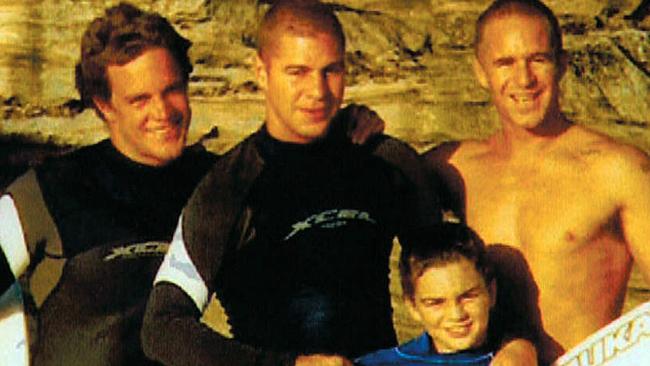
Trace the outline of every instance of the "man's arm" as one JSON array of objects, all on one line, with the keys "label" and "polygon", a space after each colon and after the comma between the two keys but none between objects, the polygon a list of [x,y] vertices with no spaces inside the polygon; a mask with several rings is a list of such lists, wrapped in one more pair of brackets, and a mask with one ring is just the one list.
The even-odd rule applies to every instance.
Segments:
[{"label": "man's arm", "polygon": [[650,286],[650,247],[649,243],[650,237],[650,160],[647,155],[637,150],[633,151],[627,154],[618,154],[614,159],[618,161],[606,163],[609,174],[615,174],[611,179],[603,184],[609,184],[616,194],[621,196],[621,222],[628,247],[634,259],[644,276],[646,283]]},{"label": "man's arm", "polygon": [[348,137],[352,143],[363,145],[374,137],[383,133],[385,127],[385,123],[378,115],[375,111],[364,105],[351,103],[344,108],[340,110],[335,118],[335,123],[340,123],[347,132]]},{"label": "man's arm", "polygon": [[452,165],[449,161],[451,157],[460,146],[460,142],[453,141],[443,143],[422,154],[425,168],[428,174],[428,178],[432,187],[437,191],[444,220],[452,222],[461,221],[465,221],[466,206],[465,191],[465,183],[458,169]]},{"label": "man's arm", "polygon": [[519,365],[533,366],[537,366],[537,354],[535,346],[529,340],[518,338],[509,341],[503,345],[501,349],[496,354],[490,365],[493,366],[521,366]]},{"label": "man's arm", "polygon": [[225,337],[200,322],[200,316],[209,298],[209,291],[186,249],[183,237],[182,216],[169,250],[157,275],[154,288],[150,296],[144,319],[142,333],[142,346],[146,355],[167,365],[275,365],[293,365],[295,361],[294,355],[271,352],[255,348]]},{"label": "man's arm", "polygon": [[168,282],[157,283],[149,299],[143,325],[142,336],[142,346],[146,355],[167,365],[265,365],[294,365],[294,358],[290,355],[276,354],[268,352],[228,339],[212,330],[198,320],[201,313],[196,307],[192,300],[183,290]]},{"label": "man's arm", "polygon": [[26,269],[29,264],[29,256],[21,223],[13,199],[8,195],[2,195],[0,199],[0,294],[4,293]]},{"label": "man's arm", "polygon": [[350,361],[342,357],[334,355],[308,355],[296,356],[265,351],[226,338],[215,332],[198,320],[201,314],[192,301],[181,289],[170,283],[165,282],[156,284],[150,297],[144,322],[142,336],[143,348],[148,357],[160,361],[166,365],[218,365],[303,366],[353,366]]}]

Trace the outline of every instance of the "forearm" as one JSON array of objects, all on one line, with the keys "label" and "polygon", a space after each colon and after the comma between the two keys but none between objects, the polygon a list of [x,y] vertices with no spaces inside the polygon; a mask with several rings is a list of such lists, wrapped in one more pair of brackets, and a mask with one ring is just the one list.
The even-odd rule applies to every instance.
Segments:
[{"label": "forearm", "polygon": [[529,340],[523,339],[512,339],[511,341],[505,342],[495,356],[494,360],[492,361],[491,366],[513,366],[520,365],[533,366],[537,365],[537,354],[535,346]]},{"label": "forearm", "polygon": [[249,365],[262,366],[293,365],[295,361],[295,356],[261,350],[224,337],[203,324],[199,320],[201,314],[192,300],[180,289],[174,285],[164,282],[156,285],[150,297],[144,319],[142,334],[142,344],[144,352],[148,357],[170,366],[193,365],[210,365],[219,366],[238,365],[245,366]]}]

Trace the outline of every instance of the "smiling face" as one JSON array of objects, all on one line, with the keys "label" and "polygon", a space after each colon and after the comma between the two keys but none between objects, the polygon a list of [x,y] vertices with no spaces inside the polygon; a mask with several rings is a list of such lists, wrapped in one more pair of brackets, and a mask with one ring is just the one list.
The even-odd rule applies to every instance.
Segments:
[{"label": "smiling face", "polygon": [[111,141],[118,151],[132,160],[149,166],[162,166],[179,157],[184,148],[191,115],[187,93],[187,83],[178,65],[168,50],[163,48],[150,48],[131,61],[123,65],[108,65],[106,72],[111,92],[111,99],[106,101],[96,97],[93,100],[103,115],[109,129]]},{"label": "smiling face", "polygon": [[501,120],[504,125],[516,126],[530,130],[539,127],[543,127],[545,123],[559,117],[559,82],[564,71],[564,56],[554,54],[549,35],[549,23],[542,17],[514,13],[508,15],[498,16],[489,20],[483,29],[481,41],[478,47],[478,60],[473,64],[479,83],[490,91]]},{"label": "smiling face", "polygon": [[486,286],[484,279],[470,260],[463,257],[456,260],[443,264],[427,268],[414,282],[414,297],[406,300],[407,308],[415,320],[421,323],[432,340],[436,350],[440,353],[454,353],[479,347],[483,345],[487,336],[489,313],[495,299],[495,285]]},{"label": "smiling face", "polygon": [[294,34],[290,32],[282,32],[275,40],[263,58],[258,56],[256,70],[258,81],[266,96],[266,126],[271,136],[281,141],[305,144],[321,138],[327,133],[331,120],[338,110],[343,99],[345,71],[342,46],[335,36],[325,32],[315,32],[307,34]]}]

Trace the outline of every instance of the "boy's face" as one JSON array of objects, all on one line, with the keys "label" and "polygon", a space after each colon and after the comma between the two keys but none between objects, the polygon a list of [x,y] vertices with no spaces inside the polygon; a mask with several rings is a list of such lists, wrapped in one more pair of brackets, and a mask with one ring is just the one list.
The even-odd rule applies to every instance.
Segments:
[{"label": "boy's face", "polygon": [[483,278],[472,262],[465,258],[457,260],[438,266],[428,268],[414,283],[414,299],[406,299],[406,305],[414,319],[421,323],[431,338],[436,349],[440,353],[454,353],[479,347],[485,342],[487,336],[489,313],[495,299],[495,284],[487,286]]}]

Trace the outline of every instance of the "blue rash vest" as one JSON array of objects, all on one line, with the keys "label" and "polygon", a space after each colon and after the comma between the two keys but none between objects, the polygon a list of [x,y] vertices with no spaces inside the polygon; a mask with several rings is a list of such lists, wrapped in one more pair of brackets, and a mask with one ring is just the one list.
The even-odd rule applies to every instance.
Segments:
[{"label": "blue rash vest", "polygon": [[423,333],[422,335],[403,344],[395,347],[380,350],[360,357],[355,360],[355,365],[360,366],[420,366],[424,365],[453,366],[488,366],[493,359],[494,353],[491,351],[482,352],[478,351],[472,351],[449,354],[440,354],[431,348],[431,341],[427,333]]}]

